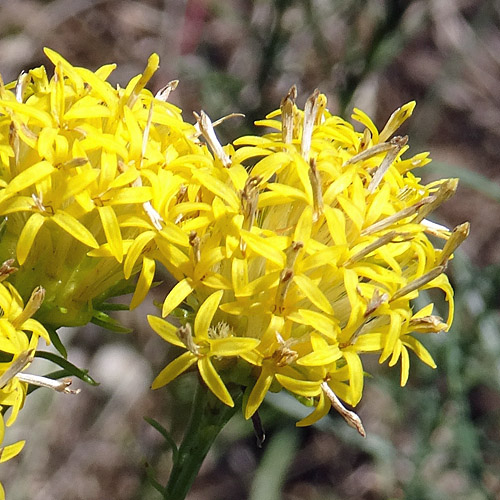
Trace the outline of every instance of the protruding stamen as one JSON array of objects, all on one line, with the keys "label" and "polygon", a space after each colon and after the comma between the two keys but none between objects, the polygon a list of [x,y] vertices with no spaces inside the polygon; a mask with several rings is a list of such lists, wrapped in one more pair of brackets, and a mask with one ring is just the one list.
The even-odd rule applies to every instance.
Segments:
[{"label": "protruding stamen", "polygon": [[412,222],[416,223],[420,223],[425,217],[433,211],[444,202],[450,198],[455,194],[458,184],[458,179],[447,179],[443,182],[442,182],[437,191],[433,195],[434,199],[433,202],[427,205],[420,210],[418,214]]},{"label": "protruding stamen", "polygon": [[359,149],[359,151],[363,152],[367,147],[371,140],[372,136],[371,132],[368,128],[364,128],[363,136],[360,142]]},{"label": "protruding stamen", "polygon": [[423,219],[419,224],[424,227],[424,231],[429,234],[438,238],[447,240],[450,235],[450,229],[443,225],[434,222],[427,219]]},{"label": "protruding stamen", "polygon": [[34,203],[34,208],[38,209],[41,213],[43,213],[47,212],[47,208],[44,206],[42,193],[38,196],[35,194],[33,192],[31,196]]},{"label": "protruding stamen", "polygon": [[179,80],[173,80],[169,82],[163,87],[155,94],[155,98],[161,101],[166,102],[171,92],[175,90],[179,84]]},{"label": "protruding stamen", "polygon": [[287,293],[292,281],[294,274],[294,270],[287,268],[282,271],[276,293],[275,306],[274,311],[279,314],[283,312],[284,308],[284,301]]},{"label": "protruding stamen", "polygon": [[293,241],[291,245],[285,250],[287,260],[286,267],[292,270],[294,266],[298,256],[299,251],[304,247],[304,246],[303,242],[299,241]]},{"label": "protruding stamen", "polygon": [[395,237],[404,235],[395,231],[390,231],[376,240],[369,244],[347,260],[345,261],[344,266],[348,266],[361,259],[369,254],[375,250],[387,244],[392,241]]},{"label": "protruding stamen", "polygon": [[82,166],[88,163],[88,159],[84,157],[75,157],[66,161],[55,166],[62,169],[66,168],[67,169],[78,167]]},{"label": "protruding stamen", "polygon": [[[179,204],[185,201],[187,197],[187,193],[188,189],[186,185],[181,185],[177,194],[175,204]],[[179,224],[182,220],[184,218],[184,214],[180,213],[175,219],[174,224]]]},{"label": "protruding stamen", "polygon": [[153,111],[153,102],[151,102],[149,109],[148,116],[144,130],[142,143],[141,150],[140,167],[142,167],[143,159],[145,158],[147,146],[149,138],[150,128],[152,123]]},{"label": "protruding stamen", "polygon": [[250,231],[253,225],[257,212],[257,208],[259,193],[259,186],[263,178],[259,176],[250,176],[247,180],[243,189],[240,193],[241,205],[244,218],[242,226],[243,229]]},{"label": "protruding stamen", "polygon": [[437,277],[445,271],[446,267],[444,264],[433,269],[427,273],[412,281],[405,286],[398,290],[392,297],[389,301],[393,301],[402,297],[420,288],[428,283]]},{"label": "protruding stamen", "polygon": [[299,251],[303,248],[304,244],[299,241],[293,243],[287,248],[286,253],[287,261],[285,269],[281,273],[279,282],[276,294],[274,311],[278,313],[282,313],[284,309],[284,301],[292,281],[294,274],[293,268],[297,259]]},{"label": "protruding stamen", "polygon": [[227,338],[233,335],[233,329],[229,324],[224,321],[219,321],[217,324],[208,328],[208,337],[212,339]]},{"label": "protruding stamen", "polygon": [[364,161],[377,155],[381,153],[390,151],[392,149],[393,145],[389,143],[380,143],[375,145],[370,148],[360,152],[344,162],[342,166],[343,168],[351,164],[354,164],[358,162]]},{"label": "protruding stamen", "polygon": [[178,337],[181,341],[192,354],[196,355],[200,355],[200,348],[194,341],[191,326],[188,322],[185,326],[182,326],[177,329],[176,333]]},{"label": "protruding stamen", "polygon": [[1,282],[8,278],[10,275],[18,270],[18,268],[12,266],[13,262],[14,263],[15,259],[12,258],[7,260],[1,265],[0,270],[0,282]]},{"label": "protruding stamen", "polygon": [[445,244],[440,256],[439,261],[440,265],[446,264],[448,260],[452,254],[458,247],[467,237],[469,233],[470,225],[468,222],[466,222],[454,228],[454,229],[450,237]]},{"label": "protruding stamen", "polygon": [[385,229],[402,219],[406,218],[413,215],[417,213],[421,207],[431,202],[435,199],[432,195],[427,197],[423,198],[416,203],[399,211],[398,212],[379,221],[367,227],[360,232],[361,236],[370,235]]},{"label": "protruding stamen", "polygon": [[310,168],[308,173],[312,188],[313,194],[313,201],[314,205],[313,214],[313,222],[316,222],[323,213],[323,197],[321,179],[320,174],[316,166],[316,162],[312,157],[309,163],[310,163]]},{"label": "protruding stamen", "polygon": [[406,144],[408,140],[407,136],[402,137],[398,136],[391,139],[390,143],[392,146],[390,150],[387,153],[382,162],[376,171],[368,187],[368,191],[372,194],[381,181],[386,172],[390,166],[394,161],[399,154],[401,150]]},{"label": "protruding stamen", "polygon": [[[259,195],[259,185],[262,180],[261,176],[250,176],[247,180],[243,189],[240,193],[241,205],[242,212],[244,216],[242,227],[244,230],[251,231],[257,212],[258,199]],[[240,250],[245,253],[246,247],[246,242],[242,239],[240,239]]]},{"label": "protruding stamen", "polygon": [[60,380],[56,380],[50,379],[46,377],[30,374],[18,373],[16,376],[20,381],[34,385],[49,388],[54,390],[60,392],[67,394],[77,394],[81,391],[79,389],[74,390],[69,388],[72,383],[71,379],[68,378]]},{"label": "protruding stamen", "polygon": [[189,235],[189,244],[192,246],[193,250],[194,257],[195,263],[196,264],[200,261],[201,257],[201,241],[196,232],[197,231],[191,231]]},{"label": "protruding stamen", "polygon": [[214,128],[218,126],[227,120],[230,119],[238,117],[245,117],[245,114],[241,113],[231,113],[229,114],[224,116],[214,121],[212,124]]},{"label": "protruding stamen", "polygon": [[326,108],[327,104],[327,99],[325,95],[323,94],[319,94],[317,102],[317,111],[315,119],[315,124],[316,126],[321,125],[324,121],[324,112]]},{"label": "protruding stamen", "polygon": [[40,307],[44,299],[45,295],[45,289],[39,285],[38,287],[34,289],[29,300],[23,310],[16,318],[11,321],[12,324],[16,329],[21,327],[24,322],[33,316]]},{"label": "protruding stamen", "polygon": [[307,163],[309,161],[309,156],[312,138],[312,134],[318,110],[318,103],[319,91],[317,88],[307,100],[304,109],[304,114],[302,131],[301,150],[301,155]]},{"label": "protruding stamen", "polygon": [[297,88],[294,84],[290,89],[287,95],[282,99],[280,107],[281,111],[282,129],[282,138],[283,142],[287,144],[291,144],[293,140],[295,107],[295,100],[297,96]]},{"label": "protruding stamen", "polygon": [[290,342],[285,341],[279,333],[280,332],[276,332],[276,336],[280,346],[272,355],[273,359],[278,367],[283,367],[292,364],[298,357],[298,353],[290,348]]},{"label": "protruding stamen", "polygon": [[324,393],[328,398],[332,406],[345,420],[348,424],[350,426],[357,430],[362,437],[366,437],[366,433],[360,418],[356,413],[345,408],[340,401],[333,391],[329,386],[327,382],[322,382],[321,387]]},{"label": "protruding stamen", "polygon": [[368,303],[364,316],[366,318],[373,314],[378,307],[388,300],[388,293],[383,293],[381,294],[379,290],[375,289],[372,297]]},{"label": "protruding stamen", "polygon": [[0,389],[6,386],[10,381],[14,377],[23,370],[33,361],[35,349],[31,349],[23,352],[11,363],[9,367],[0,377]]},{"label": "protruding stamen", "polygon": [[206,113],[202,110],[199,115],[196,113],[194,113],[199,128],[201,133],[207,142],[212,152],[221,162],[225,168],[229,168],[231,166],[232,162],[229,156],[227,155],[219,141],[215,133],[214,127],[210,119]]},{"label": "protruding stamen", "polygon": [[447,324],[443,322],[443,320],[439,316],[431,315],[423,317],[411,319],[409,323],[409,326],[412,332],[419,333],[437,333],[443,331],[447,329]]},{"label": "protruding stamen", "polygon": [[28,83],[30,79],[30,75],[24,71],[22,71],[18,77],[15,89],[16,102],[23,103],[24,99],[24,94]]}]

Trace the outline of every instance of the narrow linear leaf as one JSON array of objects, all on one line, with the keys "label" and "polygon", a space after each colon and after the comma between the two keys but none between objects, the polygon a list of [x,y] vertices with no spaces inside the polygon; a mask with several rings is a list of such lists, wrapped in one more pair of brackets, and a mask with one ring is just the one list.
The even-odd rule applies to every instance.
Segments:
[{"label": "narrow linear leaf", "polygon": [[154,419],[150,417],[143,417],[145,421],[161,434],[165,440],[165,441],[168,446],[172,451],[174,464],[176,463],[178,456],[178,449],[176,444],[169,431],[164,427],[160,423]]},{"label": "narrow linear leaf", "polygon": [[46,327],[47,330],[49,334],[49,337],[53,345],[62,356],[66,359],[67,359],[67,351],[55,329],[50,328]]},{"label": "narrow linear leaf", "polygon": [[79,368],[67,360],[61,357],[56,354],[45,351],[35,351],[35,357],[45,359],[50,361],[56,364],[68,372],[68,375],[75,376],[90,385],[95,386],[100,385],[93,378],[88,375],[88,371]]},{"label": "narrow linear leaf", "polygon": [[95,311],[91,321],[94,324],[116,333],[122,333],[124,334],[131,333],[133,330],[124,326],[117,320],[111,317],[103,311]]}]

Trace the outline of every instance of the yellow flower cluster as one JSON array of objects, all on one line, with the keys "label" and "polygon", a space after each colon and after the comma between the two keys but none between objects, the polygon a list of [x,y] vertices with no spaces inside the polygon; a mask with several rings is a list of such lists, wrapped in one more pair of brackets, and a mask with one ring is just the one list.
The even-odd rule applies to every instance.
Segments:
[{"label": "yellow flower cluster", "polygon": [[[363,434],[362,422],[340,402],[355,406],[362,396],[364,375],[361,354],[375,352],[392,366],[401,360],[401,385],[407,383],[410,350],[431,367],[434,360],[413,334],[447,331],[453,316],[452,288],[443,272],[453,252],[469,232],[466,223],[453,231],[428,221],[427,216],[456,191],[456,180],[444,180],[424,185],[410,171],[430,162],[425,153],[403,159],[408,138],[393,135],[413,111],[414,102],[397,109],[380,133],[366,114],[356,109],[352,117],[365,127],[357,133],[351,124],[328,112],[326,98],[317,91],[307,101],[303,112],[296,107],[294,87],[279,109],[258,124],[276,131],[262,136],[241,137],[225,148],[220,145],[209,117],[202,112],[194,126],[184,122],[179,109],[165,101],[177,82],[172,82],[154,96],[144,88],[158,66],[158,56],[152,55],[143,74],[133,78],[125,88],[114,88],[106,81],[114,66],[103,66],[94,72],[74,66],[50,49],[45,52],[56,67],[50,80],[42,66],[21,75],[16,83],[0,86],[0,260],[16,259],[20,270],[9,279],[25,299],[40,284],[47,292],[36,318],[50,327],[88,323],[102,299],[121,292],[121,283],[140,271],[131,307],[137,306],[149,292],[157,263],[163,264],[178,281],[163,303],[163,318],[180,307],[184,313],[180,328],[151,315],[148,323],[164,340],[185,350],[165,368],[153,383],[154,388],[163,386],[187,370],[197,370],[208,387],[225,404],[233,406],[228,384],[247,388],[244,412],[249,419],[258,409],[268,391],[287,390],[316,407],[299,425],[309,425],[324,416],[332,406]],[[443,289],[450,306],[446,322],[434,315],[432,303],[415,312],[411,301],[427,288]],[[5,294],[16,290],[8,284]],[[441,249],[432,243],[442,239]]]},{"label": "yellow flower cluster", "polygon": [[[0,81],[0,217],[2,221],[0,260],[16,258],[21,270],[13,278],[13,282],[24,297],[40,284],[46,289],[46,296],[38,317],[44,322],[56,327],[86,324],[94,313],[93,302],[114,293],[119,282],[137,272],[141,264],[136,262],[142,252],[142,272],[132,307],[141,301],[152,282],[154,271],[154,254],[145,251],[149,241],[156,238],[160,240],[155,247],[168,247],[171,242],[188,245],[188,238],[174,223],[160,215],[178,198],[191,197],[180,193],[190,162],[213,162],[206,148],[198,145],[196,128],[182,121],[179,109],[165,101],[176,82],[172,82],[154,97],[144,86],[158,67],[158,56],[152,55],[144,73],[133,78],[124,89],[112,87],[106,80],[115,66],[103,66],[95,72],[73,66],[55,52],[46,49],[46,53],[55,66],[54,75],[49,81],[44,66],[21,74],[17,82],[4,86]],[[158,210],[150,204],[154,197]]]},{"label": "yellow flower cluster", "polygon": [[[401,386],[409,379],[409,349],[431,367],[436,366],[429,353],[413,334],[447,331],[453,316],[453,292],[444,271],[451,254],[469,232],[467,223],[451,231],[425,219],[430,212],[455,192],[457,180],[444,180],[424,185],[410,171],[429,162],[426,152],[403,160],[408,138],[392,135],[411,114],[416,103],[410,103],[396,110],[380,133],[366,114],[356,109],[352,117],[366,127],[358,134],[350,124],[326,111],[326,98],[317,92],[308,99],[303,112],[296,107],[294,87],[278,109],[258,124],[277,131],[263,136],[242,137],[234,142],[238,149],[220,147],[208,120],[198,122],[216,158],[215,162],[196,166],[191,175],[203,188],[197,188],[198,216],[179,221],[179,228],[190,227],[190,248],[182,248],[165,264],[179,281],[163,303],[163,317],[183,303],[194,311],[194,317],[178,329],[160,318],[149,316],[150,326],[168,342],[187,349],[158,375],[152,387],[160,387],[195,365],[205,383],[218,398],[228,405],[234,404],[225,383],[237,382],[248,388],[244,412],[247,419],[259,408],[267,391],[285,389],[316,406],[314,411],[297,425],[310,425],[326,414],[333,405],[352,426],[365,433],[357,416],[342,405],[340,399],[354,407],[361,400],[364,375],[361,354],[369,352],[380,354],[379,362],[389,361],[390,367],[401,360]],[[432,313],[432,303],[415,312],[411,302],[423,289],[442,288],[450,307],[446,323]],[[443,249],[434,248],[429,235],[445,241]]]}]

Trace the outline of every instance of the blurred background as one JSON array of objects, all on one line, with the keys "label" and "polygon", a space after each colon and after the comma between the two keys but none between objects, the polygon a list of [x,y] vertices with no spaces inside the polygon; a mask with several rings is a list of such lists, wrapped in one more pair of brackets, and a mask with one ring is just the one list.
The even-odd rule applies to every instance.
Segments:
[{"label": "blurred background", "polygon": [[[472,233],[451,264],[449,273],[456,290],[456,318],[450,333],[424,339],[439,367],[435,371],[415,361],[407,388],[399,388],[399,374],[368,360],[369,377],[359,411],[369,436],[364,440],[334,414],[311,428],[297,429],[293,423],[308,410],[282,393],[269,398],[261,414],[268,437],[262,449],[257,448],[251,425],[238,415],[221,434],[188,498],[192,500],[388,500],[479,500],[500,498],[500,31],[500,3],[493,0],[224,0],[5,0],[0,3],[0,72],[6,82],[17,78],[20,71],[48,63],[41,49],[46,46],[58,51],[72,63],[95,69],[104,63],[119,63],[110,81],[122,85],[142,71],[151,52],[160,54],[161,67],[148,87],[154,91],[175,78],[181,83],[170,99],[184,110],[185,120],[193,120],[190,112],[202,109],[214,119],[235,111],[247,116],[227,121],[218,130],[223,144],[252,129],[252,123],[276,108],[292,84],[298,84],[300,106],[316,87],[328,96],[330,110],[348,119],[354,106],[364,109],[381,128],[394,109],[415,98],[418,108],[405,128],[413,153],[430,150],[434,161],[420,173],[427,179],[446,176],[462,179],[456,196],[441,209],[436,220],[450,226],[470,220]],[[179,437],[186,420],[194,381],[185,375],[167,390],[150,391],[148,386],[168,359],[167,345],[145,325],[145,314],[156,311],[151,297],[140,309],[119,316],[133,331],[127,334],[111,333],[95,326],[61,332],[71,359],[101,383],[97,388],[76,383],[83,391],[73,397],[36,390],[15,425],[7,431],[6,443],[25,438],[28,442],[19,457],[1,466],[0,475],[10,500],[160,500],[149,479],[154,473],[161,483],[167,480],[171,458],[159,434],[142,419],[151,416]],[[162,300],[167,288],[158,287],[155,298]]]}]

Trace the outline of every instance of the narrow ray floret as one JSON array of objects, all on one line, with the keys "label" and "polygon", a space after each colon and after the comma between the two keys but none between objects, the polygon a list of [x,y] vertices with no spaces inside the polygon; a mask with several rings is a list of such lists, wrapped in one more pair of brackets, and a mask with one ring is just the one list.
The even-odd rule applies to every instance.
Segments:
[{"label": "narrow ray floret", "polygon": [[[237,139],[232,146],[221,146],[209,119],[202,113],[199,124],[216,161],[199,165],[193,176],[201,183],[195,195],[201,221],[191,216],[177,222],[181,230],[196,228],[188,246],[176,246],[174,275],[179,281],[163,302],[163,317],[179,306],[194,309],[198,319],[202,305],[217,294],[217,307],[212,308],[206,329],[222,322],[234,338],[258,340],[254,346],[240,344],[222,356],[203,354],[174,334],[164,335],[167,323],[150,317],[150,325],[169,342],[187,350],[158,376],[162,385],[188,369],[198,369],[207,386],[224,402],[230,404],[220,388],[236,380],[246,388],[244,415],[249,419],[258,409],[268,391],[284,389],[315,406],[314,411],[297,425],[309,425],[325,415],[332,406],[353,426],[364,433],[359,417],[342,405],[356,406],[362,397],[364,376],[362,353],[378,353],[380,364],[388,360],[390,367],[401,360],[401,386],[408,382],[410,351],[432,368],[435,362],[418,338],[425,333],[448,331],[453,317],[453,291],[444,271],[456,248],[468,235],[468,223],[451,230],[427,220],[431,212],[456,192],[456,179],[446,179],[425,184],[411,172],[431,162],[426,152],[408,157],[408,137],[394,134],[412,112],[416,103],[411,102],[394,111],[380,133],[368,116],[356,108],[352,117],[365,128],[359,133],[350,123],[328,112],[326,96],[314,91],[302,111],[295,105],[296,89],[292,88],[277,110],[256,124],[276,130],[262,136],[247,136]],[[413,302],[424,289],[442,289],[449,308],[445,321],[433,312],[433,303],[416,310]],[[220,380],[217,386],[209,381],[202,367],[207,358]],[[171,270],[173,262],[164,251],[158,258]]]}]

